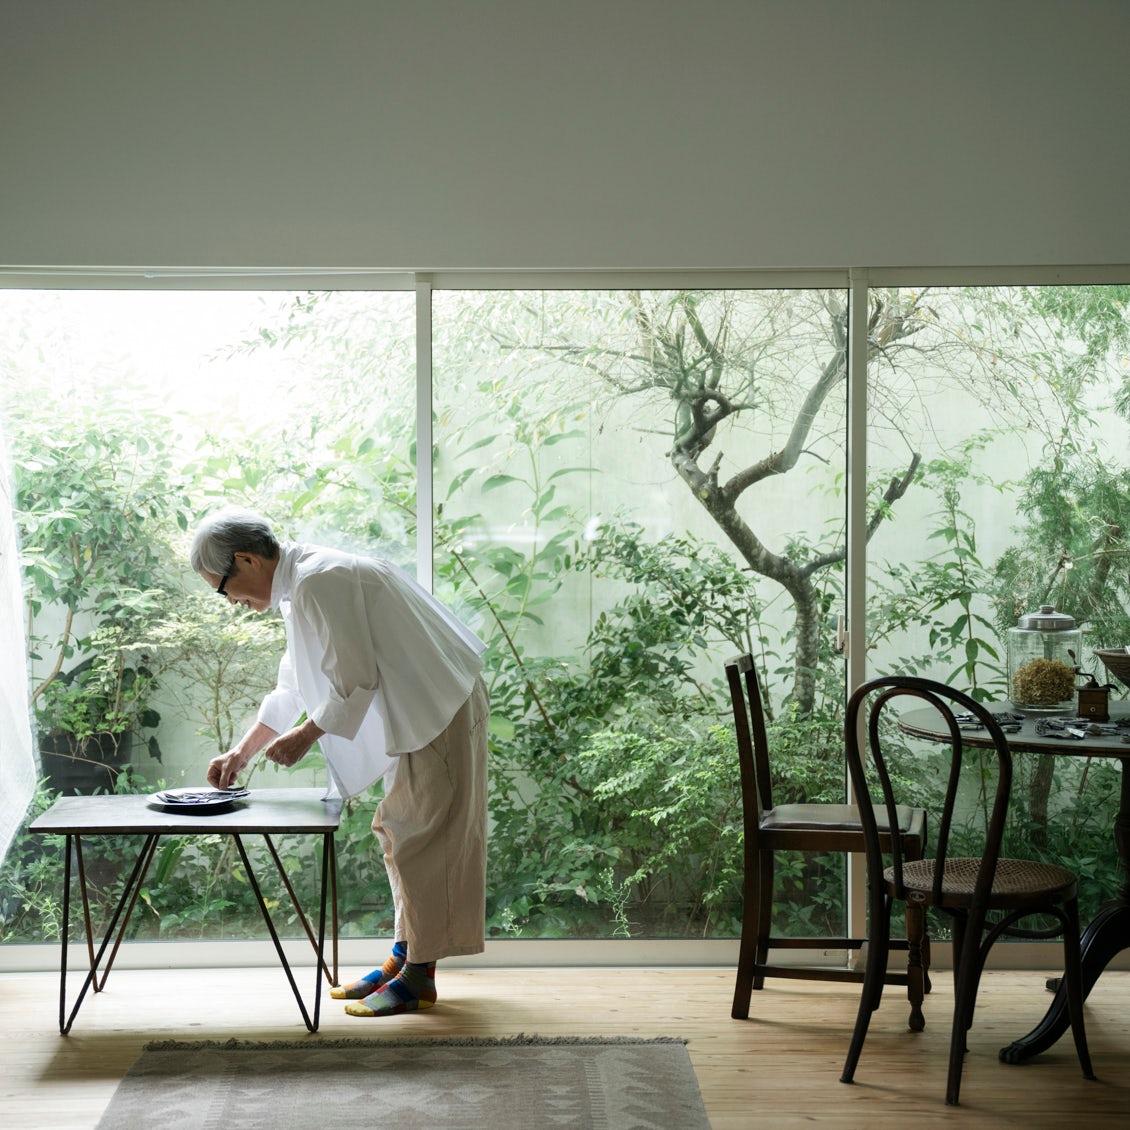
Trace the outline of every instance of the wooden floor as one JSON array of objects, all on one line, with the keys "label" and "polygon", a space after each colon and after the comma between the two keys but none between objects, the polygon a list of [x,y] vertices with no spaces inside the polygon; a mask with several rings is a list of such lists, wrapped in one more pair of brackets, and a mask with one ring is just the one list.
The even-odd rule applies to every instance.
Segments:
[{"label": "wooden floor", "polygon": [[[750,1020],[736,1023],[729,1016],[732,975],[721,969],[440,969],[440,1004],[434,1010],[384,1020],[354,1020],[333,1000],[323,1007],[322,1036],[357,1036],[621,1034],[685,1036],[714,1130],[760,1127],[785,1128],[817,1122],[826,1127],[914,1130],[947,1124],[968,1127],[1130,1127],[1130,973],[1108,973],[1087,1006],[1087,1025],[1098,1083],[1082,1080],[1069,1037],[1030,1065],[1012,1068],[998,1063],[996,1050],[1035,1024],[1048,1002],[1039,973],[990,972],[984,978],[965,1071],[961,1109],[945,1108],[943,1098],[952,981],[940,970],[927,1003],[927,1032],[913,1035],[905,1030],[906,1009],[896,990],[890,990],[873,1022],[854,1087],[837,1082],[858,999],[854,987],[782,981],[754,996]],[[0,975],[0,1127],[94,1127],[119,1081],[147,1040],[220,1038],[293,1039],[306,1035],[281,969],[115,971],[105,993],[86,1002],[68,1038],[57,1032],[57,978],[49,973]]]}]

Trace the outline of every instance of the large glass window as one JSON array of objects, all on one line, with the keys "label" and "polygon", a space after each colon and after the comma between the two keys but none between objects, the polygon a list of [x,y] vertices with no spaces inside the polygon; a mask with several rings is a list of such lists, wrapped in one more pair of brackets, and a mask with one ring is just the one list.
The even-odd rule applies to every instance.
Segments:
[{"label": "large glass window", "polygon": [[[742,814],[723,660],[751,650],[765,686],[777,802],[842,800],[844,664],[833,648],[835,615],[845,606],[846,292],[766,290],[440,290],[433,295],[434,588],[484,637],[493,708],[487,927],[491,937],[728,937],[739,933]],[[268,512],[284,535],[382,554],[414,570],[417,535],[415,296],[409,293],[17,291],[0,291],[0,394],[22,542],[31,691],[45,778],[29,818],[62,791],[142,790],[201,781],[207,759],[234,741],[273,682],[282,640],[278,620],[233,614],[188,575],[184,545],[198,516],[225,500]],[[1003,634],[1021,613],[1050,602],[1087,624],[1086,668],[1093,648],[1128,643],[1130,470],[1126,469],[1130,287],[877,288],[870,292],[868,398],[868,675],[900,671],[939,677],[986,699],[1005,695]],[[1118,883],[1109,840],[1119,778],[1111,764],[1019,755],[1008,851],[1063,862],[1081,874],[1085,917]],[[130,930],[133,937],[244,936],[263,929],[225,841],[167,841],[159,852]],[[61,879],[58,843],[21,835],[0,872],[0,935],[8,942],[57,937]],[[842,856],[779,858],[775,932],[835,936],[847,933]],[[340,843],[344,932],[368,936],[391,929],[391,901],[369,822],[377,794],[350,803]],[[943,783],[937,748],[905,741],[897,762],[908,795],[936,809]],[[114,898],[136,843],[92,839],[85,856],[99,907]],[[991,777],[973,763],[963,790],[959,838],[976,845]],[[307,900],[316,880],[309,843],[285,844],[286,867]],[[321,783],[316,756],[288,772],[260,766],[252,783]]]},{"label": "large glass window", "polygon": [[[489,927],[494,936],[733,936],[740,929],[741,805],[723,661],[750,650],[767,687],[777,801],[843,800],[843,667],[829,625],[842,601],[844,569],[845,294],[826,291],[625,291],[438,292],[434,295],[435,555],[439,591],[474,610],[487,650],[493,717]],[[778,863],[777,928],[797,935],[843,932],[843,857],[797,857]]]},{"label": "large glass window", "polygon": [[[271,516],[282,536],[377,552],[415,568],[415,297],[398,293],[0,291],[0,387],[24,566],[31,695],[44,776],[31,817],[61,792],[129,791],[202,783],[207,760],[239,738],[274,681],[283,644],[280,619],[245,613],[221,603],[187,570],[187,536],[200,515],[223,502],[253,507]],[[131,937],[236,936],[263,930],[254,898],[236,874],[230,838],[162,841],[131,924]],[[57,935],[61,890],[59,841],[20,835],[0,873],[0,929],[6,941],[42,941]],[[365,874],[366,882],[341,884],[345,930],[369,935],[391,926],[391,907],[378,848],[368,830],[372,803],[352,802],[339,843],[342,875]],[[91,836],[85,853],[98,916],[114,899],[139,843]],[[260,760],[251,771],[252,785],[323,783],[319,757],[312,755],[288,773]],[[307,837],[279,845],[300,895],[311,896],[316,880]],[[283,894],[279,918],[296,926]]]},{"label": "large glass window", "polygon": [[[1130,643],[1128,408],[1129,287],[1044,287],[908,288],[871,292],[869,478],[876,495],[898,482],[899,496],[869,545],[870,674],[920,674],[948,682],[985,701],[1007,698],[1005,634],[1021,615],[1051,603],[1087,627],[1081,665],[1109,681],[1092,649]],[[1062,864],[1079,874],[1083,920],[1119,886],[1111,834],[1118,798],[1118,770],[1114,762],[1017,753],[1005,852]],[[961,794],[955,851],[979,852],[995,779],[995,757],[970,758]],[[914,796],[938,808],[946,782],[938,747],[906,741],[900,764]]]}]

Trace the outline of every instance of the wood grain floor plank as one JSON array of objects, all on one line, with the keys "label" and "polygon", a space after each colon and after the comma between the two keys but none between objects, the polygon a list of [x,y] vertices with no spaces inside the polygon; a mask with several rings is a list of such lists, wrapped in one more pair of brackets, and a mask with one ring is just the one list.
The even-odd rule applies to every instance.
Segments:
[{"label": "wood grain floor plank", "polygon": [[[1029,972],[986,972],[970,1041],[960,1109],[950,1110],[943,1103],[952,991],[947,976],[940,976],[926,1004],[927,1030],[915,1035],[905,1029],[906,1005],[894,990],[873,1019],[854,1087],[837,1082],[858,1000],[855,986],[782,981],[755,995],[748,1022],[729,1019],[732,974],[726,969],[585,968],[440,970],[438,984],[442,1002],[435,1010],[382,1020],[351,1019],[334,1000],[323,999],[322,1037],[565,1035],[684,1035],[714,1130],[788,1130],[818,1122],[823,1127],[877,1130],[942,1127],[1130,1127],[1130,973],[1107,973],[1087,1008],[1088,1031],[1098,1083],[1082,1080],[1069,1037],[1028,1066],[1010,1067],[997,1062],[996,1049],[1035,1025],[1047,1004],[1041,974]],[[0,975],[0,1026],[3,1072],[0,1078],[0,1124],[7,1130],[83,1130],[95,1126],[119,1082],[146,1042],[155,1039],[308,1039],[281,970],[256,968],[241,970],[116,970],[106,992],[86,1001],[69,1037],[57,1033],[57,977],[41,973]],[[312,969],[303,973],[302,988],[312,987]]]}]

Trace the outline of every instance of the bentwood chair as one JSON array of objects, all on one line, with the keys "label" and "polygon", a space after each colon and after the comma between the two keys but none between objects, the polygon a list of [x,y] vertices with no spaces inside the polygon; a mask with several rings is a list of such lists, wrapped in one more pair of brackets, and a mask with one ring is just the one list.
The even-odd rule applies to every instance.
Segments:
[{"label": "bentwood chair", "polygon": [[[774,885],[774,853],[778,851],[864,853],[864,835],[857,807],[845,804],[774,804],[762,695],[752,657],[747,652],[724,664],[733,708],[740,771],[744,835],[743,913],[738,967],[731,1015],[735,1019],[748,1019],[752,991],[762,989],[766,977],[863,982],[864,972],[856,970],[768,964],[769,949],[861,949],[865,938],[789,938],[771,934]],[[889,942],[892,948],[908,950],[908,972],[887,974],[885,983],[906,986],[911,1009],[910,1028],[920,1030],[924,1023],[921,1008],[924,994],[929,992],[929,944],[922,910],[910,906],[906,918],[908,939]],[[895,812],[902,846],[909,858],[921,859],[925,851],[927,818],[924,809],[901,806]],[[884,845],[890,838],[884,826],[879,838]]]},{"label": "bentwood chair", "polygon": [[[946,1098],[950,1106],[958,1103],[967,1032],[972,1024],[978,985],[990,947],[1001,935],[1047,939],[1062,934],[1068,1007],[1077,1054],[1085,1077],[1093,1079],[1084,1028],[1076,875],[1057,865],[1000,856],[1012,777],[1012,760],[1004,734],[992,714],[970,697],[942,684],[917,677],[879,677],[859,688],[850,699],[845,721],[848,764],[862,819],[867,861],[870,947],[857,1019],[841,1080],[852,1083],[872,1014],[880,1005],[888,956],[891,906],[896,898],[921,911],[930,906],[950,917],[953,928],[955,999]],[[902,834],[884,838],[882,830],[896,804],[880,741],[882,712],[894,700],[906,697],[924,700],[940,712],[950,734],[951,762],[934,859],[910,857]],[[998,770],[996,790],[981,857],[950,857],[947,850],[962,761],[962,737],[952,704],[973,715],[993,741]],[[859,741],[859,719],[874,694],[866,722],[870,760],[881,789],[886,822],[879,819],[872,798]],[[1056,919],[1057,925],[1045,930],[1025,930],[1013,924],[1036,914]],[[884,855],[889,850],[891,865],[886,867]],[[1000,916],[990,922],[990,911]]]}]

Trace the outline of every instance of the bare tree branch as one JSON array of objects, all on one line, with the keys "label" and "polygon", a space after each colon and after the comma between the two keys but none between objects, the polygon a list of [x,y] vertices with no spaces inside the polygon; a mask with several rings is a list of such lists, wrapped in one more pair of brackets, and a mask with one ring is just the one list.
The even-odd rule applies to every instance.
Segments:
[{"label": "bare tree branch", "polygon": [[727,498],[733,504],[749,486],[770,476],[787,472],[795,465],[805,447],[809,433],[820,408],[832,389],[846,374],[845,358],[841,352],[828,361],[818,379],[809,392],[795,419],[788,439],[784,447],[733,476],[723,489]]},{"label": "bare tree branch", "polygon": [[[890,510],[891,505],[904,495],[911,484],[921,460],[919,453],[913,453],[911,461],[905,473],[899,478],[892,478],[880,503],[872,514],[868,522],[866,538],[869,542]],[[846,543],[837,548],[812,558],[801,567],[800,572],[805,576],[810,576],[819,570],[843,560],[846,555]]]},{"label": "bare tree branch", "polygon": [[671,458],[675,469],[688,485],[694,494],[712,515],[755,571],[779,582],[787,588],[796,586],[796,567],[788,558],[775,554],[766,547],[723,497],[716,480],[717,459],[710,472],[704,472],[693,457],[681,451],[674,451]]}]

